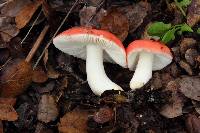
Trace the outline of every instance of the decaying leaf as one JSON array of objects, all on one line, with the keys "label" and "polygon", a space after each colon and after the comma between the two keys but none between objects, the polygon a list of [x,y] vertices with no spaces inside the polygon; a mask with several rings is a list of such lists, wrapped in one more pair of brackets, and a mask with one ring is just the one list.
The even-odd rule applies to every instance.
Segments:
[{"label": "decaying leaf", "polygon": [[19,32],[19,29],[14,25],[8,24],[7,26],[1,27],[0,28],[0,35],[3,40],[3,41],[8,42],[12,39],[11,38],[15,37]]},{"label": "decaying leaf", "polygon": [[67,113],[60,119],[60,123],[58,127],[59,132],[64,133],[87,133],[87,124],[88,114],[89,116],[88,112],[84,111],[85,110],[81,110],[77,108],[72,111]]},{"label": "decaying leaf", "polygon": [[190,26],[194,26],[196,24],[200,21],[200,0],[192,0],[192,1],[189,7],[188,8],[187,20],[187,24]]},{"label": "decaying leaf", "polygon": [[58,114],[58,110],[57,105],[54,98],[52,97],[54,96],[48,95],[43,95],[39,103],[39,107],[37,116],[38,120],[43,121],[41,122],[49,123],[47,122],[53,121],[57,118]]},{"label": "decaying leaf", "polygon": [[7,64],[7,66],[2,69],[2,73],[0,79],[1,97],[15,97],[23,92],[29,86],[32,81],[32,67],[30,63],[25,62],[25,61],[20,59],[16,59]]},{"label": "decaying leaf", "polygon": [[187,131],[190,133],[199,133],[200,131],[200,120],[197,116],[193,115],[189,115],[187,119],[186,118],[186,123]]},{"label": "decaying leaf", "polygon": [[200,77],[193,77],[195,76],[191,77],[192,76],[188,77],[182,77],[179,82],[180,88],[179,88],[182,93],[187,97],[194,100],[200,101],[200,96],[199,98],[200,94]]},{"label": "decaying leaf", "polygon": [[179,94],[178,91],[178,87],[179,87],[176,81],[170,81],[167,86],[165,90],[166,91],[170,91],[172,93],[172,97],[170,99],[168,104],[164,105],[161,109],[160,114],[161,114],[166,117],[168,118],[172,118],[182,115],[182,109],[184,105],[184,97]]},{"label": "decaying leaf", "polygon": [[112,118],[113,120],[114,112],[111,108],[107,107],[102,107],[104,108],[100,108],[98,112],[95,113],[93,118],[95,122],[100,123],[102,124],[111,120]]},{"label": "decaying leaf", "polygon": [[0,104],[0,120],[14,121],[17,120],[18,116],[14,108],[10,105],[4,104]]},{"label": "decaying leaf", "polygon": [[149,3],[148,2],[144,2],[142,1],[138,3],[130,6],[121,7],[119,8],[122,12],[128,19],[129,23],[129,32],[132,33],[142,24],[144,19],[147,15],[147,14],[151,9],[151,7]]},{"label": "decaying leaf", "polygon": [[35,12],[41,4],[42,2],[42,0],[39,0],[35,1],[31,2],[33,3],[28,4],[20,10],[16,17],[15,16],[15,20],[17,28],[21,29],[22,28],[28,23]]},{"label": "decaying leaf", "polygon": [[43,83],[47,81],[48,80],[48,76],[47,75],[42,68],[43,67],[37,67],[33,72],[33,77],[32,78],[33,82],[39,83]]},{"label": "decaying leaf", "polygon": [[3,125],[1,120],[0,123],[0,133],[3,133]]},{"label": "decaying leaf", "polygon": [[60,73],[59,72],[54,70],[52,66],[48,65],[47,66],[47,72],[48,78],[57,79],[60,75]]},{"label": "decaying leaf", "polygon": [[81,26],[89,26],[98,28],[100,27],[99,23],[102,18],[102,17],[106,15],[106,10],[102,9],[99,9],[101,10],[97,12],[97,7],[95,7],[91,6],[87,7],[86,6],[82,8],[79,13],[80,21]]},{"label": "decaying leaf", "polygon": [[3,6],[3,8],[1,10],[1,14],[5,16],[14,17],[19,13],[22,9],[23,8],[27,5],[33,2],[30,1],[32,0],[9,0],[9,2]]},{"label": "decaying leaf", "polygon": [[16,98],[0,98],[0,104],[4,104],[14,106],[16,102]]},{"label": "decaying leaf", "polygon": [[106,16],[103,17],[100,23],[101,27],[101,29],[108,31],[109,31],[114,34],[122,41],[124,41],[126,38],[128,34],[129,28],[129,23],[127,17],[120,12],[120,11],[116,9],[113,9],[109,11]]}]

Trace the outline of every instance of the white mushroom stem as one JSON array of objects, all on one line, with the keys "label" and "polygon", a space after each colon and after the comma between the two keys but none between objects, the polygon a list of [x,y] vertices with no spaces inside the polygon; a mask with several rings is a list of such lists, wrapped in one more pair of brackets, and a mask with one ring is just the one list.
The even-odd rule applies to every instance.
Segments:
[{"label": "white mushroom stem", "polygon": [[87,77],[88,83],[93,92],[97,95],[101,95],[105,90],[113,90],[111,89],[118,90],[122,90],[122,88],[110,80],[107,76],[104,69],[103,62],[103,51],[101,47],[97,45],[87,45],[87,50],[86,67]]},{"label": "white mushroom stem", "polygon": [[154,55],[152,53],[143,51],[141,53],[140,51],[139,57],[138,64],[137,64],[135,72],[130,82],[130,87],[132,90],[136,90],[135,89],[143,87],[151,78],[152,76],[152,64],[154,59]]}]

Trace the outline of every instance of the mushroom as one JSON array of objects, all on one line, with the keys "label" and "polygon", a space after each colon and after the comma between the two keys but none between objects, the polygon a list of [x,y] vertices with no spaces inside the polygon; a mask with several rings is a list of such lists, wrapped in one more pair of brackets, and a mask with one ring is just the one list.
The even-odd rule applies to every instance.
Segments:
[{"label": "mushroom", "polygon": [[110,80],[107,76],[104,69],[103,62],[104,61],[110,62],[112,63],[116,63],[123,67],[127,67],[126,58],[126,52],[124,47],[120,40],[117,37],[110,33],[106,31],[89,28],[81,27],[76,27],[70,29],[63,32],[53,39],[53,44],[54,42],[55,47],[67,54],[83,59],[86,59],[86,66],[87,80],[89,85],[91,89],[96,95],[100,95],[106,90],[122,90],[122,88]]},{"label": "mushroom", "polygon": [[170,64],[173,58],[169,48],[163,44],[159,42],[150,40],[136,40],[129,44],[129,45],[126,50],[127,56],[128,68],[131,70],[135,70],[135,72],[130,82],[130,88],[133,90],[143,87],[151,78],[152,76],[152,70],[159,70]]}]

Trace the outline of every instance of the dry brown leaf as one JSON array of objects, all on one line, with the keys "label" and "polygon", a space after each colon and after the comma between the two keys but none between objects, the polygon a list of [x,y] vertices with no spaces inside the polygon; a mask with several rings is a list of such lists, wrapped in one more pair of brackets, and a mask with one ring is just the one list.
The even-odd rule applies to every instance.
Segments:
[{"label": "dry brown leaf", "polygon": [[191,77],[182,77],[179,82],[180,88],[179,88],[182,93],[187,97],[194,100],[200,101],[200,77],[193,77],[189,76]]},{"label": "dry brown leaf", "polygon": [[33,71],[33,75],[32,78],[33,82],[39,83],[43,83],[47,81],[48,80],[48,76],[47,75],[42,68],[43,67],[38,67]]},{"label": "dry brown leaf", "polygon": [[93,118],[95,122],[100,123],[102,124],[107,122],[113,119],[114,113],[114,112],[111,108],[107,107],[102,107],[104,108],[100,108],[98,112],[95,113]]},{"label": "dry brown leaf", "polygon": [[19,29],[14,25],[9,24],[3,27],[0,27],[0,35],[2,39],[4,42],[8,42],[19,33]]},{"label": "dry brown leaf", "polygon": [[187,24],[190,26],[194,26],[196,24],[200,21],[200,0],[192,0],[192,1],[189,7],[188,8],[187,20]]},{"label": "dry brown leaf", "polygon": [[47,66],[47,72],[48,78],[57,79],[60,75],[60,73],[59,72],[54,70],[52,66],[48,65]]},{"label": "dry brown leaf", "polygon": [[168,118],[172,118],[182,115],[182,109],[184,105],[184,99],[178,92],[178,88],[179,86],[176,81],[170,81],[167,86],[165,90],[166,91],[171,91],[172,95],[172,97],[170,99],[168,104],[164,105],[161,109],[160,114],[161,114],[166,117]]},{"label": "dry brown leaf", "polygon": [[200,133],[200,120],[197,116],[193,115],[189,115],[187,119],[186,120],[186,126],[188,133]]},{"label": "dry brown leaf", "polygon": [[144,19],[147,15],[148,13],[151,9],[151,5],[147,2],[144,2],[142,1],[138,3],[130,6],[121,7],[119,8],[128,19],[129,23],[129,32],[132,33],[142,24]]},{"label": "dry brown leaf", "polygon": [[129,28],[129,23],[127,17],[120,12],[119,10],[115,9],[111,9],[107,14],[107,15],[103,17],[100,23],[101,27],[101,29],[108,31],[109,31],[114,34],[122,41],[124,41],[126,38],[128,34]]},{"label": "dry brown leaf", "polygon": [[0,104],[5,104],[9,105],[14,106],[16,102],[16,98],[0,98]]},{"label": "dry brown leaf", "polygon": [[48,95],[43,95],[40,101],[39,106],[37,117],[38,119],[39,120],[43,122],[47,123],[51,121],[53,121],[57,118],[58,114],[58,110],[57,105],[54,98],[52,97],[54,96]]},{"label": "dry brown leaf", "polygon": [[98,28],[100,27],[99,23],[102,18],[103,17],[105,16],[107,12],[105,12],[107,11],[103,9],[99,9],[101,10],[97,12],[97,7],[90,6],[86,6],[82,8],[79,13],[80,21],[81,26],[85,26],[89,27],[89,26],[93,27]]},{"label": "dry brown leaf", "polygon": [[58,127],[59,132],[64,133],[87,133],[87,126],[88,112],[81,110],[77,108],[76,109],[72,111],[67,113],[60,119],[60,123]]},{"label": "dry brown leaf", "polygon": [[14,121],[18,119],[18,116],[14,108],[10,105],[4,104],[0,104],[0,120]]},{"label": "dry brown leaf", "polygon": [[2,74],[0,78],[1,97],[15,97],[20,94],[23,93],[25,89],[29,86],[32,81],[32,67],[30,63],[25,62],[25,61],[20,59],[16,59],[7,64],[2,70]]},{"label": "dry brown leaf", "polygon": [[29,22],[35,12],[42,3],[42,0],[39,0],[35,1],[27,5],[22,9],[20,10],[15,19],[16,24],[17,28],[21,29],[22,28]]},{"label": "dry brown leaf", "polygon": [[32,3],[31,2],[31,0],[8,0],[10,1],[6,0],[8,1],[7,5],[6,3],[1,10],[1,14],[5,16],[15,17],[22,9],[23,8],[28,4]]},{"label": "dry brown leaf", "polygon": [[3,125],[1,120],[0,123],[0,133],[3,133]]}]

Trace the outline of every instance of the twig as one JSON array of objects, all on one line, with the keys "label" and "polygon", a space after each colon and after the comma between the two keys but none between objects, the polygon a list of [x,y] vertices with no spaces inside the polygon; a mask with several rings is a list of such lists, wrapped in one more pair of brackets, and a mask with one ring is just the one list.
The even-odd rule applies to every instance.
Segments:
[{"label": "twig", "polygon": [[26,35],[21,42],[21,44],[22,44],[30,33],[32,29],[35,25],[42,12],[42,10],[41,10],[38,15],[36,19],[34,21],[32,25]]},{"label": "twig", "polygon": [[96,13],[90,17],[87,23],[86,24],[87,27],[89,24],[94,18],[100,10],[102,5],[105,3],[105,0],[104,0],[101,2],[100,3],[97,7],[96,9]]},{"label": "twig", "polygon": [[46,34],[49,28],[49,25],[46,25],[40,34],[38,38],[34,44],[31,50],[27,56],[25,60],[26,62],[30,62],[33,56],[39,47],[41,43],[44,38],[44,37]]},{"label": "twig", "polygon": [[43,56],[45,52],[48,48],[52,42],[53,39],[57,34],[64,23],[74,8],[78,2],[80,0],[76,0],[72,7],[71,8],[68,12],[66,16],[65,17],[56,31],[51,39],[47,44],[46,46],[37,60],[33,67],[34,70],[37,66],[39,62]]}]

